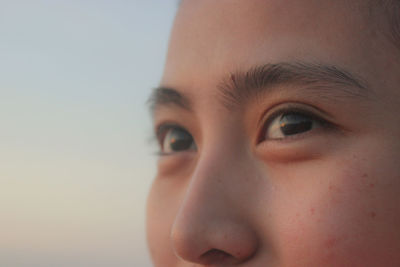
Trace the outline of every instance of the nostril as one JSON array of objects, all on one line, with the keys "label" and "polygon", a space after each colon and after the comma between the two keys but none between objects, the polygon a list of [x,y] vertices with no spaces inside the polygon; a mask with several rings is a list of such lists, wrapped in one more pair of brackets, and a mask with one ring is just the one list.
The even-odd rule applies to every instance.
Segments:
[{"label": "nostril", "polygon": [[230,254],[218,249],[212,249],[208,251],[201,255],[200,260],[202,263],[207,265],[210,264],[234,264],[239,262],[237,259]]}]

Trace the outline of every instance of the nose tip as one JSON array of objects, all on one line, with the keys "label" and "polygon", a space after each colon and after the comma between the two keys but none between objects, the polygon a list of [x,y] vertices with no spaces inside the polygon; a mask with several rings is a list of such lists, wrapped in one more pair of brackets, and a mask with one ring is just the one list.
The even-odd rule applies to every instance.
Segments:
[{"label": "nose tip", "polygon": [[[254,175],[239,167],[232,166],[232,162],[237,161],[236,156],[233,160],[229,155],[238,155],[237,150],[229,152],[230,146],[225,150],[218,146],[210,145],[209,150],[203,147],[203,156],[197,160],[197,164],[182,192],[178,209],[173,222],[170,233],[171,245],[177,258],[190,263],[205,266],[229,266],[250,261],[256,253],[259,247],[257,229],[253,224],[253,213],[249,212],[249,208],[253,206],[253,198],[248,198],[246,194],[242,194],[243,190],[250,191],[247,187],[252,187],[253,184],[242,184],[242,177]],[[239,161],[244,165],[245,159]]]},{"label": "nose tip", "polygon": [[237,264],[249,260],[255,253],[257,249],[257,241],[256,236],[246,224],[242,224],[231,221],[226,221],[212,220],[201,224],[191,223],[183,219],[175,223],[171,233],[171,242],[176,256],[188,262],[206,265],[228,265]]}]

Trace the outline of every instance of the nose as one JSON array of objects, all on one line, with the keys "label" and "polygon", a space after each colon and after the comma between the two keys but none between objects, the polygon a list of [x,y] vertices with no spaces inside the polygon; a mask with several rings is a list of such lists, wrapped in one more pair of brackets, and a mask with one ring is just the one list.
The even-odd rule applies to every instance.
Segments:
[{"label": "nose", "polygon": [[248,196],[243,197],[239,180],[244,180],[239,171],[235,169],[226,161],[208,159],[199,161],[191,177],[179,210],[172,227],[170,235],[173,249],[177,257],[189,262],[205,265],[214,265],[223,266],[241,263],[249,261],[256,252],[258,247],[257,236],[246,213],[248,210],[246,204]]}]

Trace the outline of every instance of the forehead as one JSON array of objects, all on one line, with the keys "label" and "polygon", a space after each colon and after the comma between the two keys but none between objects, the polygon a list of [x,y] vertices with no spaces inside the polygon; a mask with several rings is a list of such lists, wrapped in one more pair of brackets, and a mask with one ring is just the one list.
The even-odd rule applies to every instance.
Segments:
[{"label": "forehead", "polygon": [[[224,72],[256,64],[273,63],[278,61],[301,60],[308,59],[312,61],[319,54],[319,60],[325,60],[334,63],[338,50],[345,51],[356,50],[349,47],[363,46],[362,40],[371,34],[371,28],[366,22],[367,6],[364,1],[285,0],[228,0],[215,1],[209,0],[196,1],[186,0],[182,4],[177,15],[171,39],[164,79],[172,78],[177,72],[181,78],[183,73],[193,72],[206,75],[210,77],[219,75]],[[355,56],[353,51],[347,55],[350,63]],[[343,39],[349,40],[344,44]],[[297,44],[292,44],[295,39]]]},{"label": "forehead", "polygon": [[325,0],[217,0],[183,0],[178,11],[170,39],[170,43],[161,84],[163,86],[174,88],[201,101],[213,98],[216,89],[222,80],[237,72],[244,72],[253,67],[268,64],[301,62],[339,67],[352,73],[364,80],[376,94],[397,106],[396,99],[400,99],[400,92],[397,88],[400,83],[400,52],[387,39],[380,23],[384,14],[372,10],[369,0],[339,0],[335,1]]}]

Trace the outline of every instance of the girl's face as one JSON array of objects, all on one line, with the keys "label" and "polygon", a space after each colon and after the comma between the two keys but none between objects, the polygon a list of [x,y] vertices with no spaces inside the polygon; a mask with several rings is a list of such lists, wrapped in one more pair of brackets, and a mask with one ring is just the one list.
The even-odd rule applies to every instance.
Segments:
[{"label": "girl's face", "polygon": [[160,146],[157,175],[152,186],[148,201],[147,231],[150,250],[155,266],[400,266],[400,109],[400,51],[384,37],[386,27],[379,9],[367,6],[366,1],[278,0],[185,0],[179,9],[173,31],[164,75],[160,86],[153,94],[154,123]]}]

